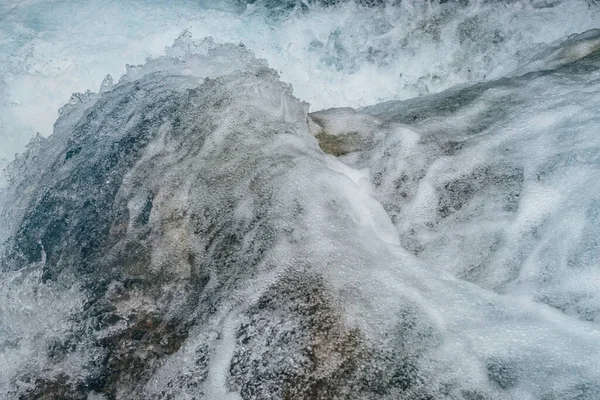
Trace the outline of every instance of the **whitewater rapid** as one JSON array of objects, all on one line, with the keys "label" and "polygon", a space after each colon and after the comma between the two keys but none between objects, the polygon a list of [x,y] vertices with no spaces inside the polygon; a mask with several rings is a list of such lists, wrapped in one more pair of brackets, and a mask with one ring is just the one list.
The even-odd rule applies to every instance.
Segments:
[{"label": "whitewater rapid", "polygon": [[6,165],[36,133],[48,136],[58,115],[57,111],[74,92],[97,91],[107,73],[117,78],[125,72],[125,65],[141,65],[147,58],[164,54],[164,49],[186,28],[197,38],[212,36],[219,42],[243,43],[282,75],[283,80],[292,84],[298,97],[310,103],[312,111],[333,107],[360,107],[387,100],[404,99],[445,89],[460,83],[502,76],[524,64],[547,44],[573,33],[578,33],[600,26],[597,7],[585,1],[544,1],[470,2],[467,6],[454,2],[442,4],[411,0],[383,8],[371,8],[343,2],[331,8],[314,5],[306,9],[293,6],[294,2],[258,2],[246,6],[233,1],[200,1],[182,0],[166,3],[151,0],[119,1],[93,0],[84,2],[31,0],[19,1],[7,0],[0,4],[0,87],[0,165]]},{"label": "whitewater rapid", "polygon": [[6,182],[0,185],[0,399],[330,399],[597,400],[600,396],[600,241],[600,29],[595,2],[580,1],[444,2],[388,2],[386,7],[343,2],[333,6],[288,2],[198,2],[110,1],[86,3],[25,1],[1,4],[0,79],[1,158],[11,161],[11,152],[23,152],[6,167]]}]

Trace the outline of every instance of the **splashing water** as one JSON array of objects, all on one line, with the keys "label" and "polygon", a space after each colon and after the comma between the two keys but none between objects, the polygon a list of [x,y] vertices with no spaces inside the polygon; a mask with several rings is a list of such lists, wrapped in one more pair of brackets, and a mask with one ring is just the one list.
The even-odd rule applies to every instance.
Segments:
[{"label": "splashing water", "polygon": [[546,44],[568,35],[600,26],[596,7],[584,1],[546,1],[472,2],[468,4],[404,1],[385,7],[366,7],[350,2],[324,7],[317,4],[304,9],[289,1],[284,14],[274,18],[272,11],[281,9],[286,2],[244,5],[222,2],[175,1],[167,5],[156,1],[90,1],[83,3],[56,1],[4,1],[0,6],[0,57],[0,159],[10,160],[38,131],[45,136],[51,133],[57,110],[68,100],[72,93],[98,88],[106,74],[121,76],[125,64],[141,64],[147,57],[161,55],[183,29],[189,29],[195,37],[213,36],[219,42],[243,43],[282,75],[283,80],[293,85],[297,96],[310,103],[313,110],[339,106],[363,106],[386,100],[403,99],[430,92],[437,92],[459,83],[502,76],[526,62],[531,54]]},{"label": "splashing water", "polygon": [[1,35],[0,139],[8,139],[0,154],[7,159],[37,132],[41,132],[8,167],[0,203],[0,398],[176,399],[596,399],[600,397],[600,297],[598,293],[599,177],[600,35],[596,4],[582,1],[435,2],[216,2],[92,1],[87,3],[25,1],[2,3]]}]

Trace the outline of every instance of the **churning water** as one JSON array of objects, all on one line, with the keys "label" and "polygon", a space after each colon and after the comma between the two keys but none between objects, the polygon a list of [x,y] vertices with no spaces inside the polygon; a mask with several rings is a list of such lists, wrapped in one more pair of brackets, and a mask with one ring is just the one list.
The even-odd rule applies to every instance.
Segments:
[{"label": "churning water", "polygon": [[547,399],[600,399],[600,29],[600,7],[593,1],[293,1],[124,1],[8,0],[0,5],[0,165],[7,170],[0,185],[0,397],[8,399]]}]

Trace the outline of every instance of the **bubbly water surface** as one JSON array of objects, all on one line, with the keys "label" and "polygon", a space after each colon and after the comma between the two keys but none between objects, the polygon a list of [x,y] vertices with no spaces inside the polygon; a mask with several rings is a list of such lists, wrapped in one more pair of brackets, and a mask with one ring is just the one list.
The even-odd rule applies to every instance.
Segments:
[{"label": "bubbly water surface", "polygon": [[223,2],[84,1],[4,1],[0,6],[0,155],[6,165],[15,151],[24,153],[9,165],[0,198],[0,398],[34,398],[43,389],[61,396],[92,399],[133,398],[221,399],[310,398],[403,399],[600,399],[600,39],[598,5],[588,1],[393,2],[385,3]]}]

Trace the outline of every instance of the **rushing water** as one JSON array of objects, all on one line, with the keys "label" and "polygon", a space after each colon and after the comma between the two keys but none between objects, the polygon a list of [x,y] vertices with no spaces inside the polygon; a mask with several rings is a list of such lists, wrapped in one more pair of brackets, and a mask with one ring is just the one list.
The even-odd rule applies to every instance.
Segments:
[{"label": "rushing water", "polygon": [[313,111],[328,107],[364,106],[383,101],[408,98],[430,92],[437,92],[459,83],[502,76],[524,64],[547,44],[571,34],[599,27],[597,6],[585,1],[474,1],[467,5],[451,1],[440,4],[433,2],[406,0],[385,8],[357,6],[354,2],[342,3],[335,7],[298,7],[294,0],[257,2],[246,7],[225,2],[200,1],[106,0],[73,1],[8,0],[0,2],[0,135],[0,159],[10,160],[38,132],[45,136],[50,135],[59,108],[68,101],[73,92],[97,91],[107,73],[117,78],[125,72],[125,66],[143,63],[147,57],[160,55],[185,28],[197,38],[212,36],[219,42],[243,43],[282,75],[282,80],[293,85],[295,95],[310,103]]},{"label": "rushing water", "polygon": [[370,2],[218,1],[86,1],[6,1],[0,5],[0,155],[5,166],[16,151],[24,153],[7,166],[0,202],[0,398],[145,399],[599,399],[600,393],[600,29],[599,7],[591,1]]}]

